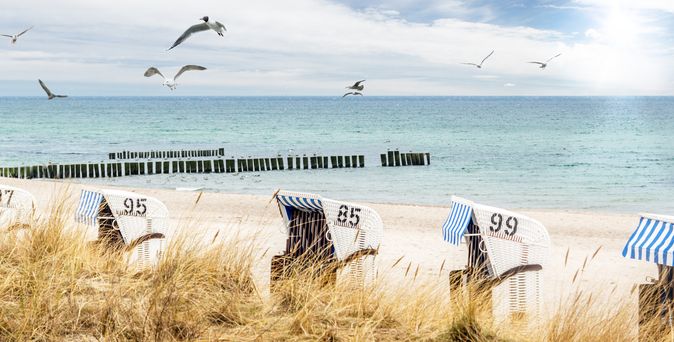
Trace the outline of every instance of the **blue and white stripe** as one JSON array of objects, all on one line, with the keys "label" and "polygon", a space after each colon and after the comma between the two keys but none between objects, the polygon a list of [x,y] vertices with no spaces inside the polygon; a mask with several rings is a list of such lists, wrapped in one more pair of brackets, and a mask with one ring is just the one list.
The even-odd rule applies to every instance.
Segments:
[{"label": "blue and white stripe", "polygon": [[443,235],[444,240],[454,245],[459,245],[472,219],[472,207],[467,204],[457,202],[453,202],[449,216],[442,227]]},{"label": "blue and white stripe", "polygon": [[627,242],[623,250],[622,255],[632,259],[643,260],[663,265],[674,266],[674,223],[647,217],[641,217],[639,225]]},{"label": "blue and white stripe", "polygon": [[80,200],[76,214],[75,218],[78,222],[93,225],[96,223],[96,219],[99,213],[100,204],[103,199],[103,194],[97,192],[82,190]]},{"label": "blue and white stripe", "polygon": [[309,212],[319,212],[323,210],[322,203],[320,199],[308,198],[295,196],[291,196],[277,195],[277,199],[280,203],[286,207],[294,208],[302,211]]}]

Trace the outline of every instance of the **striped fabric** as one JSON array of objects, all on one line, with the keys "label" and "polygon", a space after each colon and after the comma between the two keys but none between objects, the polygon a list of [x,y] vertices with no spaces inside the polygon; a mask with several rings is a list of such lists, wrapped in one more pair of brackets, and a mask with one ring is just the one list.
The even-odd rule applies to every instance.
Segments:
[{"label": "striped fabric", "polygon": [[317,212],[322,211],[323,208],[320,199],[306,198],[302,197],[292,196],[277,195],[277,198],[280,203],[286,207],[294,208],[302,211],[309,212]]},{"label": "striped fabric", "polygon": [[644,260],[658,264],[674,266],[674,223],[647,217],[641,217],[639,225],[629,239],[622,252],[623,256],[633,259]]},{"label": "striped fabric", "polygon": [[442,227],[443,235],[444,240],[454,245],[459,245],[467,229],[472,217],[472,209],[470,205],[457,202],[453,202],[449,216]]},{"label": "striped fabric", "polygon": [[84,223],[90,225],[94,225],[96,222],[96,218],[98,217],[100,204],[103,199],[103,194],[86,190],[82,190],[80,200],[76,214],[76,220],[81,223]]}]

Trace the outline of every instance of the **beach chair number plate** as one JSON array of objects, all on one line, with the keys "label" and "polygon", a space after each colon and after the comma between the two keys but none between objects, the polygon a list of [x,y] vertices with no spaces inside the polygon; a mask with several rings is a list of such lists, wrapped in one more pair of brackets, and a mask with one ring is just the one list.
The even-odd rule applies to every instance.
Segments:
[{"label": "beach chair number plate", "polygon": [[137,198],[134,202],[134,198],[126,198],[123,203],[125,209],[118,211],[117,215],[130,216],[136,216],[141,217],[145,216],[147,212],[147,208],[145,202],[148,200],[145,198]]},{"label": "beach chair number plate", "polygon": [[0,204],[2,204],[4,199],[5,202],[5,206],[9,207],[12,197],[14,193],[14,190],[0,190]]},{"label": "beach chair number plate", "polygon": [[[505,227],[502,232],[509,236],[513,236],[517,231],[518,222],[517,218],[513,217],[506,217],[505,222]],[[498,233],[503,227],[504,219],[503,215],[498,213],[494,213],[491,217],[491,224],[489,228],[491,232]]]},{"label": "beach chair number plate", "polygon": [[353,227],[357,227],[360,222],[360,217],[359,213],[361,212],[361,208],[350,207],[346,205],[341,205],[338,212],[337,219],[337,224],[341,226],[355,228]]}]

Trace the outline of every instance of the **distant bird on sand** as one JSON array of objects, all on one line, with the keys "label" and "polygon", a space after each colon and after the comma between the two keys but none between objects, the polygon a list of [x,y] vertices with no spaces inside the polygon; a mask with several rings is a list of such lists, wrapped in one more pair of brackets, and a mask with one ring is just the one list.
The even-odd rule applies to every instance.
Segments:
[{"label": "distant bird on sand", "polygon": [[550,61],[553,59],[558,57],[561,56],[561,53],[550,58],[544,62],[542,62],[532,61],[527,63],[536,64],[540,65],[541,70],[542,69],[545,69]]},{"label": "distant bird on sand", "polygon": [[462,63],[460,64],[470,65],[474,66],[480,69],[481,69],[483,64],[494,52],[493,50],[492,52],[483,59],[480,63],[481,64],[469,63]]},{"label": "distant bird on sand", "polygon": [[8,37],[11,39],[11,43],[14,44],[17,42],[18,38],[33,28],[33,26],[31,26],[31,27],[27,29],[20,33],[13,35],[9,35],[1,34],[1,36]]},{"label": "distant bird on sand", "polygon": [[366,81],[364,80],[360,80],[353,84],[353,85],[346,87],[346,89],[357,90],[357,91],[361,91],[364,89],[364,85],[362,83]]},{"label": "distant bird on sand", "polygon": [[206,70],[206,68],[201,66],[195,65],[184,65],[179,71],[173,78],[166,78],[157,68],[153,67],[148,68],[144,74],[145,77],[150,77],[158,74],[164,78],[163,86],[164,85],[170,88],[168,89],[174,90],[177,86],[176,79],[186,71],[197,70]]},{"label": "distant bird on sand", "polygon": [[40,85],[42,88],[46,93],[48,97],[48,100],[51,100],[55,98],[65,98],[68,96],[64,95],[56,95],[51,92],[44,83],[43,81],[39,80],[38,80]]},{"label": "distant bird on sand", "polygon": [[359,92],[347,92],[349,93],[345,93],[342,97],[343,98],[350,95],[359,96],[363,96],[363,94]]},{"label": "distant bird on sand", "polygon": [[194,33],[208,30],[210,29],[214,31],[220,36],[224,36],[224,32],[227,31],[225,26],[219,22],[215,21],[211,21],[207,15],[199,19],[205,22],[198,24],[192,26],[185,31],[174,43],[168,50],[170,50],[182,43]]}]

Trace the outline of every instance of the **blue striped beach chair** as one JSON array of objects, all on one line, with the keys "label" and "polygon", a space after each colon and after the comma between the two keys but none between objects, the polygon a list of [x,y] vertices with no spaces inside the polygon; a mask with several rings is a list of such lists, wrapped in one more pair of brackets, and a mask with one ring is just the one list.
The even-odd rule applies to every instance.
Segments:
[{"label": "blue striped beach chair", "polygon": [[75,216],[76,220],[96,230],[98,242],[102,243],[112,248],[122,249],[128,251],[129,263],[136,265],[138,269],[155,266],[158,262],[166,247],[166,233],[168,229],[168,210],[162,202],[151,197],[131,192],[103,189],[105,190],[82,190],[78,207]]},{"label": "blue striped beach chair", "polygon": [[309,263],[313,266],[320,265],[317,275],[328,275],[327,279],[331,282],[346,278],[355,283],[362,284],[375,277],[374,258],[377,253],[383,232],[383,224],[378,214],[370,208],[361,205],[327,199],[314,194],[285,191],[278,191],[276,198],[287,235],[285,248],[283,254],[272,257],[271,285],[293,273],[306,268]]},{"label": "blue striped beach chair", "polygon": [[0,184],[0,231],[5,230],[13,230],[19,228],[23,228],[28,226],[32,220],[34,215],[36,206],[34,196],[27,191],[19,188]]},{"label": "blue striped beach chair", "polygon": [[450,271],[450,295],[457,300],[461,293],[471,296],[478,295],[470,291],[478,291],[490,301],[495,298],[492,302],[492,310],[495,318],[502,320],[519,320],[526,317],[534,317],[540,315],[541,295],[541,272],[549,254],[550,242],[548,232],[541,223],[523,215],[499,208],[482,205],[453,195],[450,213],[442,226],[443,239],[454,246],[459,246],[464,240],[468,250],[468,259],[465,269]]},{"label": "blue striped beach chair", "polygon": [[674,216],[669,216],[641,213],[638,225],[628,240],[622,252],[624,257],[656,264],[658,271],[658,278],[643,284],[639,284],[639,330],[640,340],[649,340],[656,336],[674,335],[672,331],[674,300]]}]

